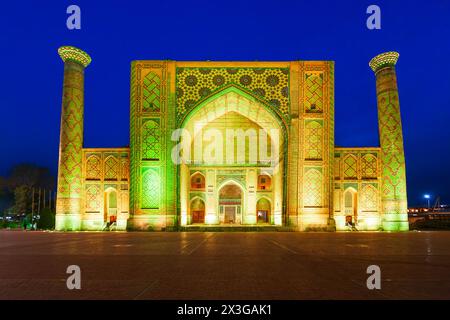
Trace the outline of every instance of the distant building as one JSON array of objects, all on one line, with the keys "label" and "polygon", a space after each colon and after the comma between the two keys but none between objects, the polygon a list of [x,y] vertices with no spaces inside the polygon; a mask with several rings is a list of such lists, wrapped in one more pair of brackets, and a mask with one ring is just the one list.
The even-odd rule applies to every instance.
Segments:
[{"label": "distant building", "polygon": [[440,205],[436,207],[427,207],[423,206],[409,207],[408,210],[408,214],[421,213],[428,213],[435,212],[433,213],[446,212],[446,213],[450,212],[450,206],[448,205]]},{"label": "distant building", "polygon": [[408,208],[408,213],[409,223],[414,223],[420,220],[450,220],[450,205],[438,205],[440,206],[430,208],[426,207],[412,207]]}]

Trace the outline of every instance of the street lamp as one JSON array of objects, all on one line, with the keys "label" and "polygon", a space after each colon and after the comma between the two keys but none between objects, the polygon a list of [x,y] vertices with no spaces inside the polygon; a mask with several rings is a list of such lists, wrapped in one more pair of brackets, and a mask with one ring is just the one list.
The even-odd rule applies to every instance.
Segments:
[{"label": "street lamp", "polygon": [[425,194],[424,197],[427,201],[427,206],[429,210],[430,208],[430,200],[431,196],[429,194]]}]

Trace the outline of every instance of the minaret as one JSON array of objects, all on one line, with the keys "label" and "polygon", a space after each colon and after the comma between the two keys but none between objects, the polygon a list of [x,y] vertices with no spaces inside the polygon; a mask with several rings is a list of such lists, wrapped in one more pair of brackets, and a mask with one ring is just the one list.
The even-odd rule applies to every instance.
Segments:
[{"label": "minaret", "polygon": [[395,65],[400,55],[396,52],[387,52],[376,56],[370,61],[369,65],[376,75],[376,86],[378,109],[379,137],[380,138],[382,171],[382,211],[382,224],[383,230],[390,231],[407,231],[409,228],[407,210],[407,200],[405,166],[405,162],[401,119]]},{"label": "minaret", "polygon": [[81,226],[82,170],[83,124],[84,110],[84,69],[88,66],[91,61],[90,55],[77,48],[69,46],[64,46],[59,48],[58,52],[64,63],[64,76],[62,102],[59,154],[58,175],[58,181],[55,230],[80,230]]}]

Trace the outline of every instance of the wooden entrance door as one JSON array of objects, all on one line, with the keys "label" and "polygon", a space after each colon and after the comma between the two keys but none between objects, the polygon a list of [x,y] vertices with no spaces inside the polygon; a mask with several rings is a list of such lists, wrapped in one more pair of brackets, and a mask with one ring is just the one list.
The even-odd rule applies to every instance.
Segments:
[{"label": "wooden entrance door", "polygon": [[225,206],[225,211],[224,222],[227,223],[235,223],[236,213],[236,206]]},{"label": "wooden entrance door", "polygon": [[204,218],[205,214],[204,210],[197,210],[192,212],[192,223],[204,223]]},{"label": "wooden entrance door", "polygon": [[191,203],[190,207],[190,211],[192,216],[192,220],[191,223],[198,224],[203,224],[205,221],[205,208],[204,201],[199,198],[195,198]]}]

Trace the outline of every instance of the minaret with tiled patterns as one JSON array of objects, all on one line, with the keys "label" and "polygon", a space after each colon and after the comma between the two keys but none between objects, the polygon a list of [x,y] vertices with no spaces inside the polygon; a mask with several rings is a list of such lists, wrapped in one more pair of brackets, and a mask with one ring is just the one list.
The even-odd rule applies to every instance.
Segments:
[{"label": "minaret with tiled patterns", "polygon": [[64,63],[64,76],[62,100],[58,173],[58,182],[56,212],[56,230],[80,230],[81,226],[82,173],[83,124],[84,110],[84,70],[91,61],[90,55],[77,48],[69,46],[64,46],[59,48],[58,52]]},{"label": "minaret with tiled patterns", "polygon": [[382,203],[381,214],[383,231],[407,231],[409,227],[408,223],[405,163],[402,128],[395,65],[400,55],[396,52],[385,52],[373,58],[369,64],[376,76],[376,85],[378,108],[378,113],[379,133],[381,150],[382,174],[382,192],[381,197]]}]

